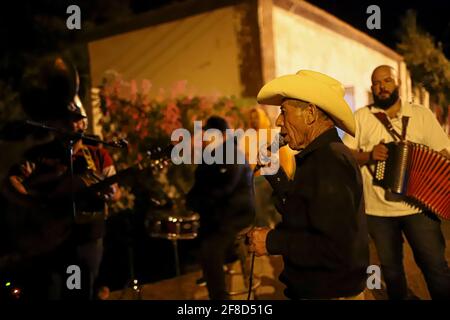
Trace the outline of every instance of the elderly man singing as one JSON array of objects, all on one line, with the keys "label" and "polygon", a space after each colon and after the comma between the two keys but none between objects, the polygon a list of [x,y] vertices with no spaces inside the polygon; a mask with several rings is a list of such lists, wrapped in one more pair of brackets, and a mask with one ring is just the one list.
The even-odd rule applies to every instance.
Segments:
[{"label": "elderly man singing", "polygon": [[296,171],[293,180],[288,179],[281,167],[275,175],[266,176],[274,191],[277,210],[282,216],[282,220],[274,229],[264,228],[255,228],[249,232],[250,250],[258,256],[269,254],[283,256],[284,269],[279,278],[286,286],[285,295],[291,299],[364,299],[363,293],[366,283],[366,270],[369,258],[368,249],[368,235],[364,210],[364,202],[362,180],[359,167],[348,148],[342,143],[335,126],[354,136],[355,131],[355,121],[350,108],[344,99],[344,89],[341,83],[330,77],[321,73],[302,69],[297,74],[279,77],[266,84],[260,91],[257,98],[260,104],[280,105],[281,111],[275,124],[281,128],[281,135],[290,148],[299,152],[296,156]]}]

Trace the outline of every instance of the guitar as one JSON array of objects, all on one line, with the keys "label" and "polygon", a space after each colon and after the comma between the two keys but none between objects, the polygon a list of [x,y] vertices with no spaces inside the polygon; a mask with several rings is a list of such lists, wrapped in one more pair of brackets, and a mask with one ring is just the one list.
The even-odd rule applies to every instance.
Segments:
[{"label": "guitar", "polygon": [[[39,194],[39,179],[29,181],[27,185],[33,194],[38,194],[40,205],[26,208],[15,204],[9,204],[7,227],[15,247],[13,252],[20,253],[20,259],[16,256],[15,260],[21,260],[50,252],[64,242],[70,236],[73,225],[89,223],[99,219],[105,219],[105,200],[98,196],[107,187],[119,182],[123,183],[139,174],[148,175],[151,180],[157,172],[169,165],[170,148],[157,147],[148,151],[146,159],[110,177],[105,177],[92,171],[87,171],[83,174],[71,177],[68,173],[58,179],[58,183],[54,189],[47,194]],[[75,203],[75,213],[74,215],[72,196]]]},{"label": "guitar", "polygon": [[72,204],[71,196],[73,191],[76,210],[74,218],[74,223],[79,224],[88,223],[94,220],[100,219],[104,219],[109,215],[105,209],[105,201],[100,195],[112,185],[117,183],[126,184],[138,175],[146,175],[151,179],[161,170],[168,166],[170,162],[169,156],[170,152],[160,147],[148,152],[148,157],[139,163],[126,169],[120,171],[109,178],[92,171],[88,171],[82,175],[79,175],[72,178],[69,177],[63,180],[48,197],[53,205],[65,207],[67,212],[73,213],[73,208],[67,206]]}]

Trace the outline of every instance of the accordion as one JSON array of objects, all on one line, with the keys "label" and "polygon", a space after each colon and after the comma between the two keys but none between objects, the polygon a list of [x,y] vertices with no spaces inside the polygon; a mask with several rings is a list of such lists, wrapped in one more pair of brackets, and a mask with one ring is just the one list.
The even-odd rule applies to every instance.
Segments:
[{"label": "accordion", "polygon": [[405,201],[418,207],[426,209],[444,219],[450,219],[450,199],[449,197],[450,185],[449,179],[450,175],[450,160],[441,154],[423,145],[403,141],[399,142],[393,142],[386,144],[388,151],[388,159],[384,161],[377,161],[375,166],[374,179],[374,184],[381,186],[393,193],[405,196]]}]

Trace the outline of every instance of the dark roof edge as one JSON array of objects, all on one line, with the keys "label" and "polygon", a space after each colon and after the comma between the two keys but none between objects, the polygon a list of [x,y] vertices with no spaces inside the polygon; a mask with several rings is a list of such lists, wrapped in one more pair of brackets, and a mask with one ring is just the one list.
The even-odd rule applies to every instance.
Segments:
[{"label": "dark roof edge", "polygon": [[88,42],[125,33],[152,26],[180,19],[210,11],[234,5],[243,2],[238,0],[191,0],[183,2],[177,3],[165,6],[158,9],[137,15],[132,16],[122,21],[107,24],[97,27],[79,36],[82,41]]}]

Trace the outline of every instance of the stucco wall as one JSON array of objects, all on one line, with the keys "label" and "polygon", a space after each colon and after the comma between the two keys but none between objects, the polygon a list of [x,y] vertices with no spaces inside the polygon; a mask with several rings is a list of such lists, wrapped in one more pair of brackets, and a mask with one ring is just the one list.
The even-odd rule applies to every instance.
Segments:
[{"label": "stucco wall", "polygon": [[99,85],[105,70],[112,69],[122,74],[125,79],[149,79],[153,84],[153,88],[170,88],[175,81],[186,80],[192,93],[203,94],[219,93],[226,95],[239,95],[242,89],[240,84],[238,54],[238,44],[236,38],[236,29],[239,23],[231,6],[182,19],[95,41],[89,44],[92,82],[93,86]]},{"label": "stucco wall", "polygon": [[390,65],[397,69],[398,65],[397,61],[388,57],[377,51],[333,31],[312,21],[278,7],[274,6],[273,15],[275,62],[275,70],[276,76],[294,73],[301,69],[310,69],[325,73],[341,81],[345,87],[354,87],[354,109],[364,106],[368,103],[368,93],[370,89],[370,79],[371,73],[376,66],[383,64]]}]

